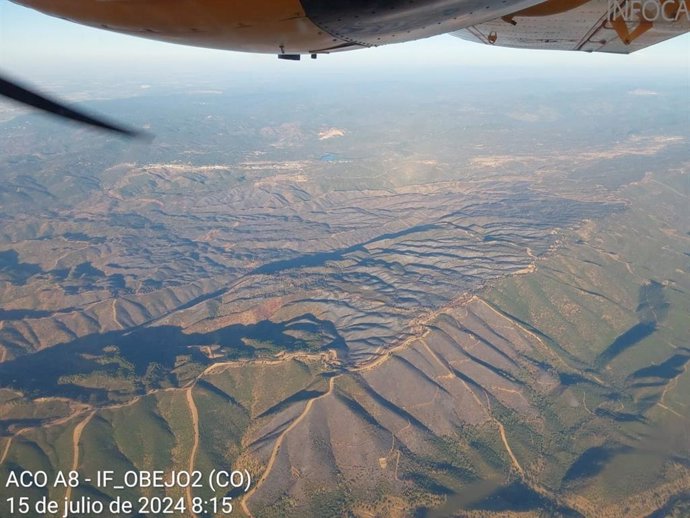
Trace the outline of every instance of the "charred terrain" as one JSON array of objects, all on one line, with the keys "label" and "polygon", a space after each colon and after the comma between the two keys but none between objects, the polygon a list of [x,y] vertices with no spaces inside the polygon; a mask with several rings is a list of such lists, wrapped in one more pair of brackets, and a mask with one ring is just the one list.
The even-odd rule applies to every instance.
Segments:
[{"label": "charred terrain", "polygon": [[[159,88],[133,97],[86,103],[150,129],[159,136],[152,146],[137,145],[6,109],[0,157],[0,470],[79,470],[86,474],[101,470],[247,468],[255,478],[250,492],[236,497],[235,515],[262,517],[302,516],[627,517],[684,516],[690,505],[690,225],[687,84],[540,85],[521,88],[450,79],[289,92]],[[85,485],[73,491],[106,501],[117,495]],[[65,489],[50,489],[51,498],[64,498]],[[173,487],[170,496],[191,496]]]}]

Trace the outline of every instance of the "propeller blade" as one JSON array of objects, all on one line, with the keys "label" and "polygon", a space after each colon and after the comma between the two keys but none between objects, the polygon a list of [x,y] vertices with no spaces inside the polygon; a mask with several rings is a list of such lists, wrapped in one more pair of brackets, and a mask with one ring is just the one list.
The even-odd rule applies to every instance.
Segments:
[{"label": "propeller blade", "polygon": [[142,131],[127,128],[110,123],[102,119],[91,116],[81,111],[66,106],[27,89],[7,79],[0,77],[0,95],[14,100],[20,103],[39,109],[57,116],[133,138],[140,138],[149,141],[153,139],[152,135]]}]

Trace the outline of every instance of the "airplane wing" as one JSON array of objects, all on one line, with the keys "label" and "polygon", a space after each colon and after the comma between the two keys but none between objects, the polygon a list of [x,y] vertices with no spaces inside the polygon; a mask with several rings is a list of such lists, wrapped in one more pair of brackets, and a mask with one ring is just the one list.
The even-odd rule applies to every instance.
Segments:
[{"label": "airplane wing", "polygon": [[690,31],[689,0],[550,0],[543,3],[488,22],[474,25],[450,34],[463,39],[498,46],[532,49],[571,50],[628,54]]}]

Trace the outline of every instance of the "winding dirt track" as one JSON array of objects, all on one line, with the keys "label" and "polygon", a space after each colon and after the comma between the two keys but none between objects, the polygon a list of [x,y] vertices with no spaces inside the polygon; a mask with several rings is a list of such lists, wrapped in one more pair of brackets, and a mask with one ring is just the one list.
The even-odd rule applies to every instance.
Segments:
[{"label": "winding dirt track", "polygon": [[[72,436],[73,458],[72,460],[71,471],[77,471],[79,466],[80,458],[79,442],[83,431],[95,414],[95,410],[87,414],[87,416],[79,423],[74,428]],[[68,501],[71,499],[72,487],[68,486],[65,495],[65,500]]]},{"label": "winding dirt track", "polygon": [[515,469],[519,472],[521,476],[524,476],[524,471],[514,454],[508,442],[504,426],[501,422],[494,418],[494,422],[496,423],[499,428],[500,434],[506,450],[511,459]]},{"label": "winding dirt track", "polygon": [[23,431],[28,429],[23,429],[19,430],[13,435],[7,438],[7,441],[4,448],[2,456],[0,458],[0,466],[4,463],[6,459],[12,444],[15,437],[19,436]]},{"label": "winding dirt track", "polygon": [[117,303],[117,299],[113,297],[111,309],[112,313],[112,317],[114,324],[116,324],[119,328],[120,329],[124,330],[125,326],[122,324],[118,318]]},{"label": "winding dirt track", "polygon": [[[192,448],[190,454],[188,470],[191,474],[194,470],[196,457],[199,445],[199,423],[198,410],[194,401],[192,391],[195,385],[195,383],[186,389],[186,397],[192,420],[194,436]],[[191,486],[190,484],[186,489],[186,496],[191,515],[195,517],[198,516],[193,511],[193,494]]]},{"label": "winding dirt track", "polygon": [[330,378],[328,390],[323,394],[308,401],[303,411],[280,435],[277,439],[266,467],[261,477],[244,497],[241,502],[241,506],[243,510],[248,517],[254,517],[248,507],[247,502],[251,496],[265,480],[271,471],[283,442],[288,433],[298,425],[306,416],[312,407],[314,402],[318,400],[326,397],[333,393],[336,376]]}]

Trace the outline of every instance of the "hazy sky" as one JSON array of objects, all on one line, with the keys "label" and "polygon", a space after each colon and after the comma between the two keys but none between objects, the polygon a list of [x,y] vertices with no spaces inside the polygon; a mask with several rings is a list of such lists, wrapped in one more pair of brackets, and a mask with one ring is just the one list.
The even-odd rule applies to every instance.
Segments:
[{"label": "hazy sky", "polygon": [[418,68],[475,69],[480,67],[497,72],[508,70],[534,70],[542,73],[604,78],[618,74],[638,74],[642,76],[671,73],[687,77],[690,83],[690,38],[688,34],[628,56],[565,52],[517,50],[473,44],[448,35],[397,45],[322,56],[315,62],[306,59],[299,63],[278,61],[275,55],[259,55],[185,47],[126,36],[89,28],[47,16],[4,0],[0,0],[0,70],[21,77],[35,78],[54,77],[84,71],[95,74],[116,70],[118,74],[153,74],[163,70],[170,74],[194,73],[209,76],[214,73],[241,74],[329,74],[365,74],[375,71],[408,71]]}]

